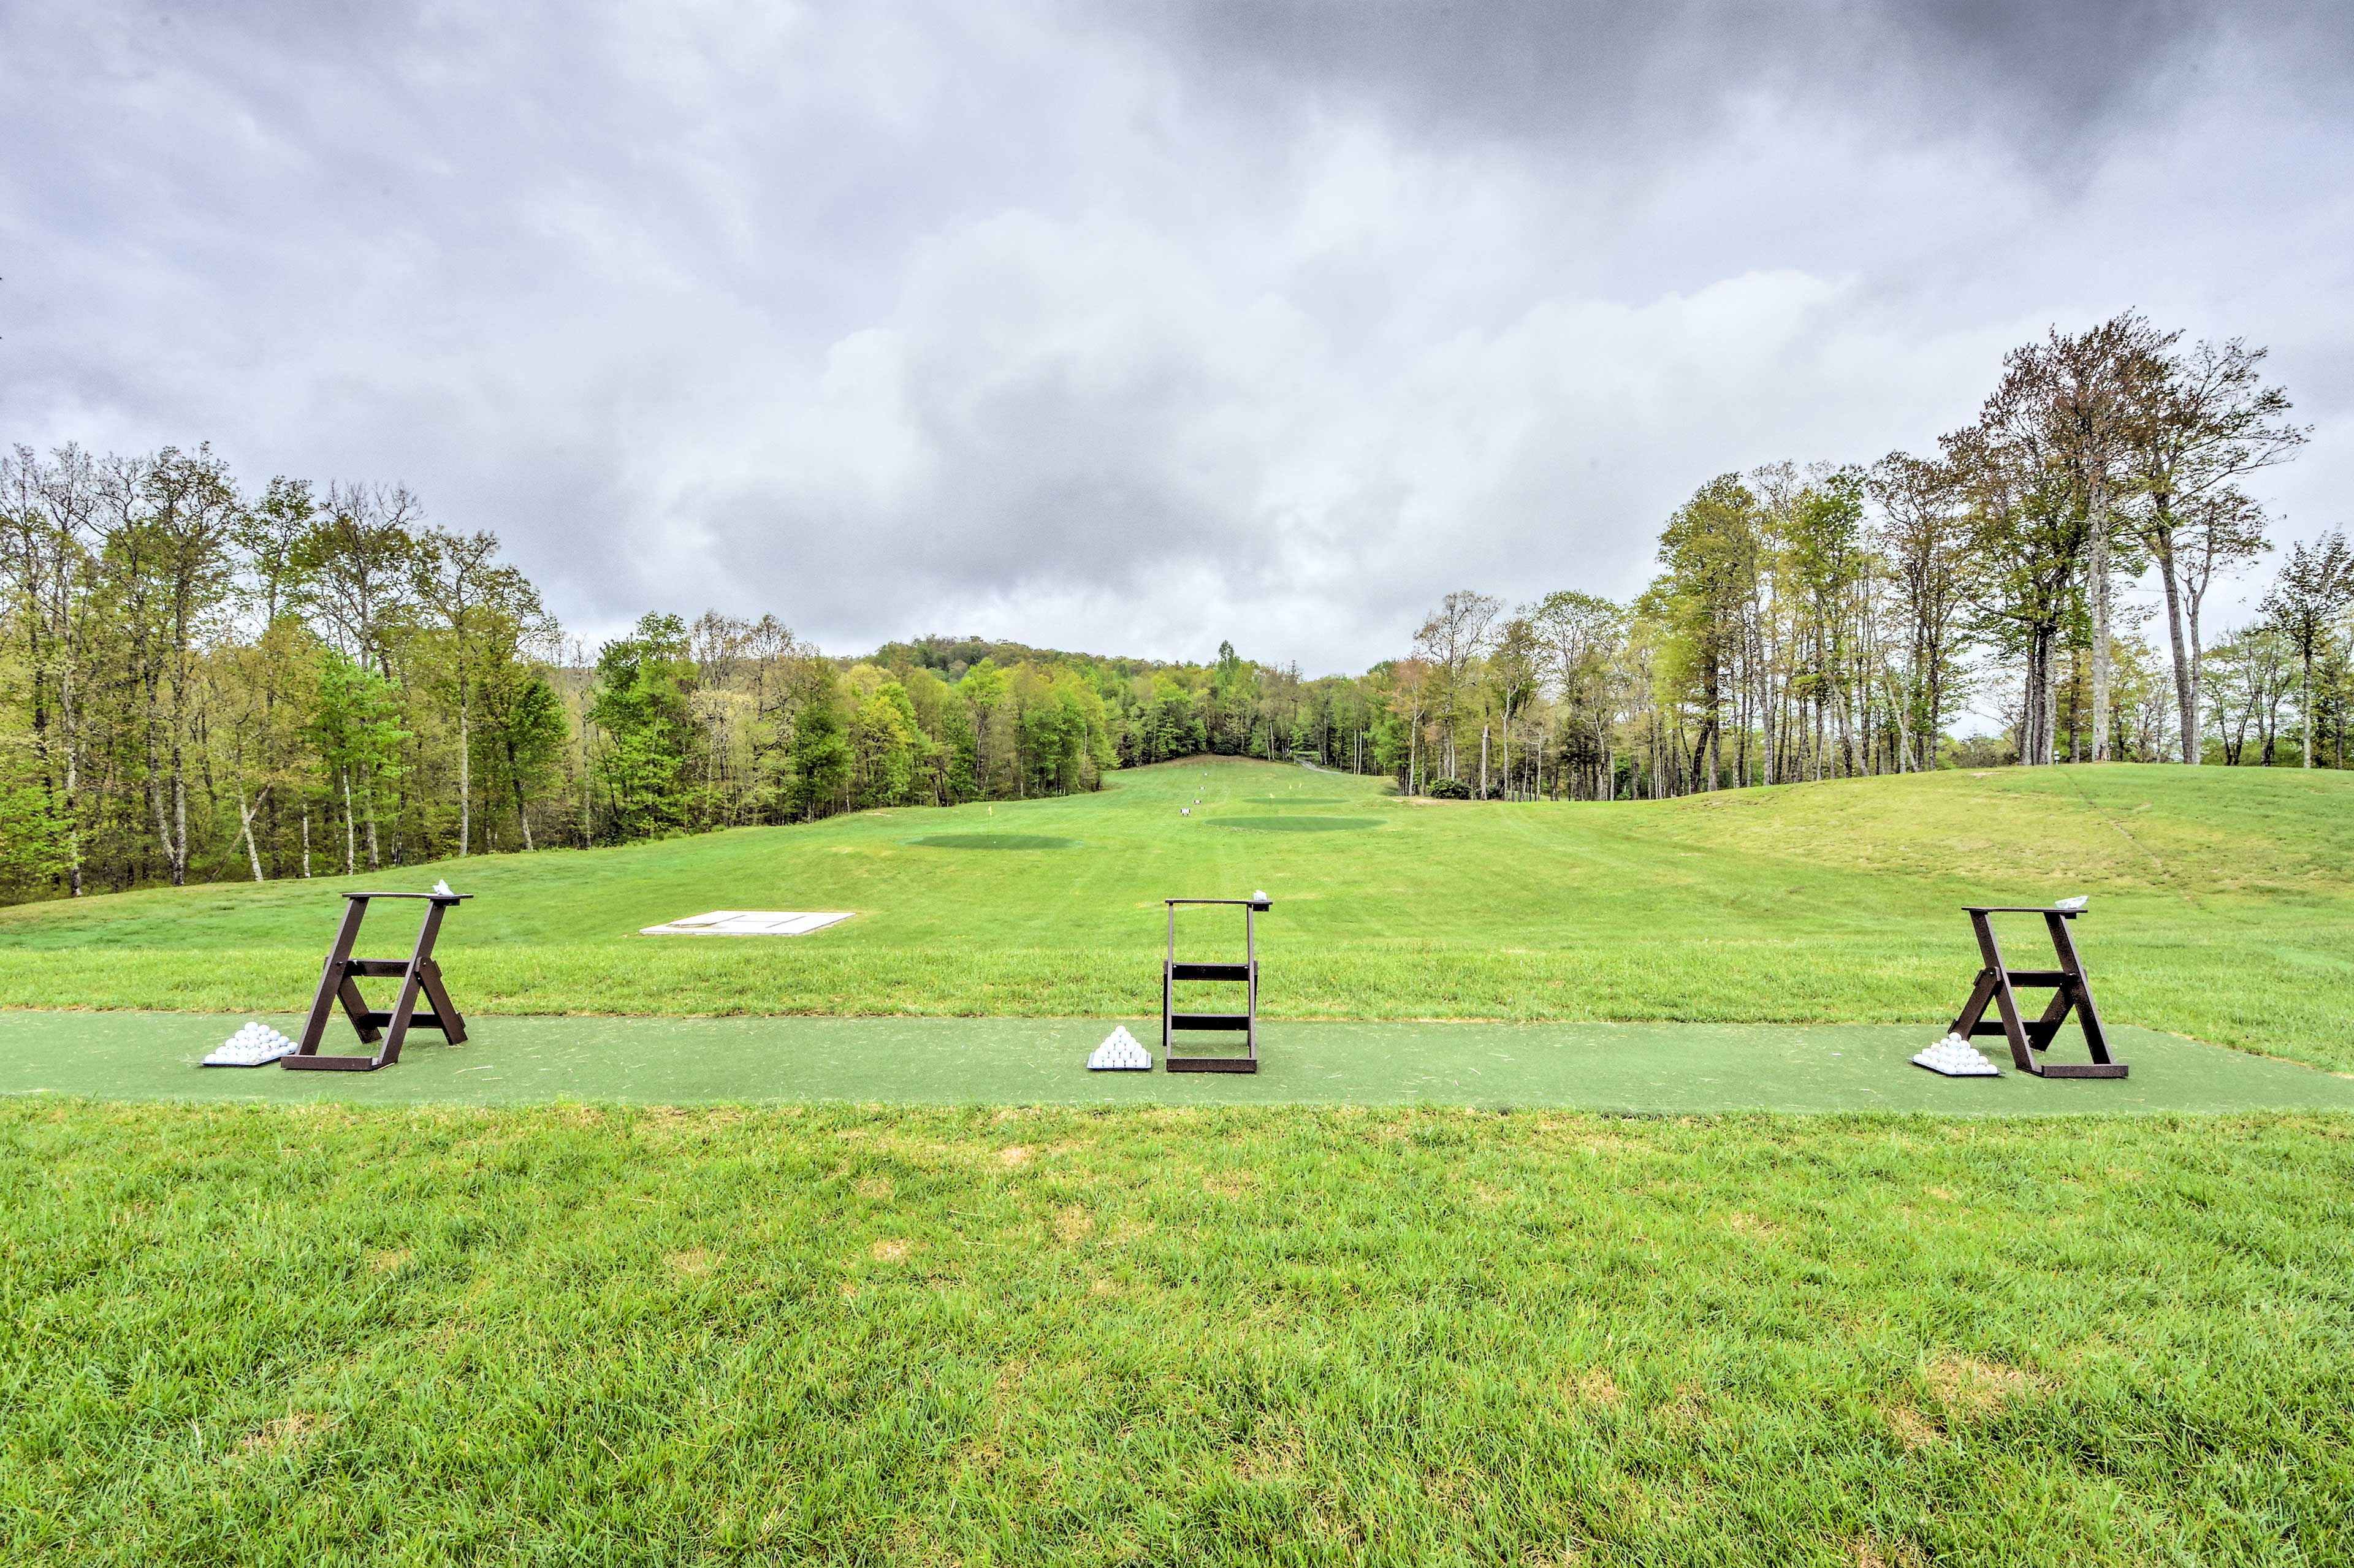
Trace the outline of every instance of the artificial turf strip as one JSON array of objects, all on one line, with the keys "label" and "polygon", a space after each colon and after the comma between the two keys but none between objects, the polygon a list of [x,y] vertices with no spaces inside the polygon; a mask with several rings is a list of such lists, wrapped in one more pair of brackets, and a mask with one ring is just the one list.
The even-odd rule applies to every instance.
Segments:
[{"label": "artificial turf strip", "polygon": [[2094,1118],[2057,1123],[1881,1118],[1645,1119],[1405,1109],[733,1111],[45,1106],[0,1105],[0,1555],[21,1563],[2316,1563],[2354,1561],[2354,1118]]},{"label": "artificial turf strip", "polygon": [[[415,1033],[398,1065],[371,1075],[198,1068],[195,1064],[243,1021],[235,1016],[102,1012],[0,1012],[0,1094],[144,1100],[249,1099],[280,1103],[525,1105],[559,1100],[669,1105],[831,1101],[901,1105],[1432,1104],[1649,1113],[1910,1111],[1959,1116],[2354,1109],[2354,1079],[2142,1030],[2115,1030],[2111,1048],[2134,1069],[2126,1081],[1943,1078],[1909,1064],[1938,1026],[1372,1023],[1274,1022],[1263,1027],[1258,1074],[1087,1073],[1083,1062],[1111,1027],[1109,1021],[1011,1019],[875,1019],[476,1018],[462,1047]],[[2084,1060],[2084,1046],[2072,1032],[2053,1046],[2053,1060]],[[330,1053],[363,1049],[339,1019]],[[1157,1022],[1130,1021],[1159,1059]],[[1225,1049],[1224,1037],[1193,1036],[1189,1046]],[[293,1035],[301,1020],[279,1017],[274,1025]]]}]

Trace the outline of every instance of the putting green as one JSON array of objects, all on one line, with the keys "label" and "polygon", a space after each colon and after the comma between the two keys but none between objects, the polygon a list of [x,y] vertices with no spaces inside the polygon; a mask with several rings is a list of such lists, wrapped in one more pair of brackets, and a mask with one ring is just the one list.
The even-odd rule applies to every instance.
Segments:
[{"label": "putting green", "polygon": [[[2354,1079],[2140,1029],[2115,1029],[2115,1049],[2134,1069],[2126,1080],[1943,1079],[1906,1061],[1937,1033],[1934,1026],[1271,1022],[1261,1029],[1262,1070],[1255,1075],[1087,1073],[1082,1064],[1111,1022],[1069,1019],[477,1017],[462,1047],[415,1035],[398,1065],[373,1075],[199,1068],[196,1063],[244,1021],[240,1017],[182,1013],[0,1012],[0,1095],[153,1100],[509,1105],[566,1100],[667,1104],[808,1102],[1065,1105],[1431,1104],[1649,1113],[1894,1111],[1964,1115],[2354,1110]],[[357,1049],[340,1020],[330,1050]],[[2082,1041],[2062,1037],[2060,1058],[2081,1059]],[[1158,1025],[1129,1021],[1139,1038],[1155,1044]],[[291,1035],[299,1019],[268,1020]]]}]

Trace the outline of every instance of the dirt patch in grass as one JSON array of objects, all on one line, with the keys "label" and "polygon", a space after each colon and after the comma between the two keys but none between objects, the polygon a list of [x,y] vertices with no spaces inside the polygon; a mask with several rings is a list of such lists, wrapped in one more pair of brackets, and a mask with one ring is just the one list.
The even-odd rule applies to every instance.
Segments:
[{"label": "dirt patch in grass", "polygon": [[1600,1367],[1580,1369],[1564,1381],[1564,1394],[1573,1405],[1615,1407],[1623,1403],[1623,1395],[1615,1379],[1607,1370]]},{"label": "dirt patch in grass", "polygon": [[1948,1416],[1967,1420],[1984,1417],[2014,1400],[2031,1395],[2040,1390],[2040,1381],[2028,1372],[2004,1363],[1954,1353],[1936,1357],[1922,1369],[1921,1377]]},{"label": "dirt patch in grass", "polygon": [[1238,1199],[1248,1194],[1257,1184],[1257,1173],[1245,1170],[1233,1169],[1211,1173],[1203,1180],[1204,1190],[1221,1198]]},{"label": "dirt patch in grass", "polygon": [[1304,1462],[1304,1447],[1298,1431],[1287,1427],[1267,1433],[1235,1456],[1232,1469],[1236,1479],[1250,1482],[1267,1482],[1298,1478]]},{"label": "dirt patch in grass", "polygon": [[1882,1410],[1882,1418],[1906,1450],[1912,1451],[1934,1445],[1943,1438],[1943,1431],[1934,1421],[1909,1406],[1900,1404]]},{"label": "dirt patch in grass", "polygon": [[308,1412],[294,1412],[266,1424],[240,1439],[234,1450],[235,1457],[241,1458],[283,1455],[300,1448],[325,1425],[324,1418]]}]

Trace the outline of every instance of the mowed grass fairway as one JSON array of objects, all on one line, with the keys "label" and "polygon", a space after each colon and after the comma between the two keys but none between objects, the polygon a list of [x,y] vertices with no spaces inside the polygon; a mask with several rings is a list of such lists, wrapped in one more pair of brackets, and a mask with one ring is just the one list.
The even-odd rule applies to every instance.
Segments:
[{"label": "mowed grass fairway", "polygon": [[[1957,1005],[1978,962],[1957,905],[2094,895],[2078,934],[2109,1020],[2354,1072],[2350,782],[2340,775],[2113,768],[1872,780],[1617,806],[1425,804],[1341,777],[1228,761],[1132,771],[1096,798],[859,817],[607,851],[466,860],[361,877],[355,885],[469,890],[441,948],[453,991],[486,1027],[458,1052],[417,1035],[401,1067],[357,1083],[434,1104],[121,1104],[103,1053],[154,1094],[336,1076],[198,1072],[173,1019],[0,1011],[10,1097],[0,1101],[0,1561],[31,1563],[2336,1563],[2354,1559],[2354,1114],[1611,1116],[1442,1103],[1493,1056],[1487,1040],[1418,1062],[1421,1105],[1353,1100],[1363,1050],[1414,1050],[1417,1020],[1510,1020],[1569,1051],[1673,1031],[1571,1031],[1575,1021],[1708,1022],[1726,1075],[1744,1072],[1741,1024],[1903,1024],[1924,1044]],[[1155,1011],[1163,895],[1237,895],[1266,887],[1264,1001],[1337,1104],[1023,1105],[444,1104],[419,1086],[500,1071],[662,1037],[664,1082],[725,1096],[701,1043],[754,1033],[790,1044],[854,1029],[917,1044],[963,1026],[1018,1086],[1034,1034],[1073,1061],[1106,1021]],[[308,996],[346,883],[160,891],[0,912],[0,1006],[286,1012]],[[858,918],[804,938],[642,938],[638,927],[716,908],[856,909]],[[2148,1068],[2123,1086],[2000,1080],[2006,1105],[2158,1086],[2202,1048],[2135,1033]],[[404,952],[414,906],[389,906],[365,949]],[[90,1060],[26,1077],[21,1055],[74,1052],[82,1018]],[[854,1090],[854,1050],[793,1066]],[[525,1021],[501,1054],[499,1013],[671,1015]]]},{"label": "mowed grass fairway", "polygon": [[[2115,766],[1881,779],[1611,805],[1411,802],[1385,794],[1378,781],[1223,759],[1127,771],[1094,797],[866,813],[808,827],[745,830],[613,850],[475,858],[342,879],[153,892],[0,910],[0,1004],[285,1012],[306,1000],[347,885],[422,889],[439,875],[480,896],[451,917],[440,954],[461,1006],[481,1012],[951,1014],[1122,1018],[1157,1012],[1163,896],[1271,893],[1277,906],[1261,923],[1265,1011],[1273,1018],[1939,1022],[1957,1009],[1978,962],[1958,905],[2095,895],[2078,937],[2109,1018],[2354,1072],[2353,775]],[[639,938],[640,927],[720,907],[859,911],[854,921],[793,938]],[[405,952],[412,906],[374,914],[366,951]],[[2041,932],[2031,921],[2012,936],[2027,957]]]}]

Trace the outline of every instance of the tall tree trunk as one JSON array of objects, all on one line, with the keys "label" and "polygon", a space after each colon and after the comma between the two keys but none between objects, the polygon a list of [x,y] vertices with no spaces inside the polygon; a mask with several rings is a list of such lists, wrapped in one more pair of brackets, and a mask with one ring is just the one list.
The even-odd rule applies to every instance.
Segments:
[{"label": "tall tree trunk", "polygon": [[381,862],[379,832],[376,806],[376,794],[371,769],[364,771],[366,820],[369,864],[372,872],[381,869]]},{"label": "tall tree trunk", "polygon": [[175,887],[186,886],[188,853],[188,837],[186,819],[186,791],[182,748],[175,735],[172,750],[172,790],[175,835],[170,847],[172,885]]},{"label": "tall tree trunk", "polygon": [[60,712],[65,726],[64,758],[67,808],[67,832],[70,896],[80,898],[84,893],[84,873],[79,820],[75,806],[78,794],[78,743],[69,699],[66,694],[70,691],[70,673],[61,684]]},{"label": "tall tree trunk", "polygon": [[2168,536],[2161,534],[2161,548],[2156,553],[2161,576],[2182,739],[2180,758],[2185,765],[2197,766],[2201,761],[2199,723],[2199,707],[2195,676],[2196,652],[2186,645],[2184,609]]},{"label": "tall tree trunk", "polygon": [[241,822],[241,831],[248,849],[252,878],[258,884],[265,880],[252,830],[253,817],[258,807],[248,809],[243,784],[240,779],[238,789],[238,803]]},{"label": "tall tree trunk", "polygon": [[2109,555],[2110,531],[2108,499],[2105,483],[2095,483],[2088,506],[2090,534],[2087,569],[2093,623],[2092,697],[2093,761],[2110,760],[2109,738],[2111,695],[2110,628],[2111,620]]},{"label": "tall tree trunk", "polygon": [[2300,720],[2302,767],[2310,770],[2314,766],[2312,738],[2314,721],[2312,703],[2312,654],[2309,650],[2303,655],[2300,707]]},{"label": "tall tree trunk", "polygon": [[459,703],[461,822],[459,858],[468,855],[471,841],[471,753],[468,693],[463,652],[461,643],[460,661]]}]

